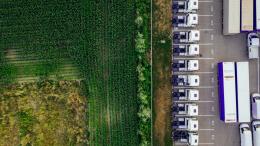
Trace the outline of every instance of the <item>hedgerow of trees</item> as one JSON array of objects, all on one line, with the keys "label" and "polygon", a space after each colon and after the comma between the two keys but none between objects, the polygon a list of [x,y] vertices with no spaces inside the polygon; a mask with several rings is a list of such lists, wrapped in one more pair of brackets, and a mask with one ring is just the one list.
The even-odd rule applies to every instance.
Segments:
[{"label": "hedgerow of trees", "polygon": [[137,93],[139,106],[138,116],[139,118],[138,133],[140,137],[140,146],[146,146],[151,145],[151,90],[151,65],[149,55],[150,57],[150,46],[149,42],[150,38],[149,35],[150,29],[149,25],[150,17],[150,1],[148,0],[136,0],[136,19],[135,21],[137,30],[135,42],[136,46],[135,46],[138,57],[137,74],[138,72],[138,95]]}]

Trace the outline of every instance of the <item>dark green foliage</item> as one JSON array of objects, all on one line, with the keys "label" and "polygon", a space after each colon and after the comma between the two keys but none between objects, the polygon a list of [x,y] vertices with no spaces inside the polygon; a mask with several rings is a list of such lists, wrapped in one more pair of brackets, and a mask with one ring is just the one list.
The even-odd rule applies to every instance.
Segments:
[{"label": "dark green foliage", "polygon": [[19,127],[19,133],[20,137],[23,137],[32,132],[32,127],[35,121],[35,119],[32,115],[27,112],[23,111],[21,111],[17,113],[18,117],[19,125],[20,129]]},{"label": "dark green foliage", "polygon": [[139,124],[138,129],[139,127],[140,145],[142,146],[146,146],[151,145],[151,90],[151,67],[149,58],[146,56],[150,56],[150,35],[149,37],[150,31],[150,1],[148,0],[136,0],[137,12],[136,10],[137,15],[136,19],[137,27],[136,46],[136,50],[138,54],[138,66],[137,70],[139,78],[138,83],[138,90],[139,106],[139,110],[138,114],[139,118]]}]

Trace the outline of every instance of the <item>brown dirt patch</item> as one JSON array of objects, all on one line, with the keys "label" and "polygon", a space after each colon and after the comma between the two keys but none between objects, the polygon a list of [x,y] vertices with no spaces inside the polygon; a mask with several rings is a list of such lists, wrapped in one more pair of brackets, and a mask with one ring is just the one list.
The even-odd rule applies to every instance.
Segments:
[{"label": "brown dirt patch", "polygon": [[171,31],[171,19],[172,15],[171,10],[171,0],[154,0],[153,5],[154,3],[154,9],[153,14],[154,18],[153,25],[154,28],[152,29],[158,30],[154,32],[156,36],[158,31],[158,33],[163,32],[169,32],[170,29]]}]

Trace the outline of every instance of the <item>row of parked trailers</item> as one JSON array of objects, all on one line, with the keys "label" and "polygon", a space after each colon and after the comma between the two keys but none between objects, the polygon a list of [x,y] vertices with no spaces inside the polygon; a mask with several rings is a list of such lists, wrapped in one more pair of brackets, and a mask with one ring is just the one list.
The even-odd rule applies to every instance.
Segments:
[{"label": "row of parked trailers", "polygon": [[248,62],[222,62],[218,63],[218,78],[219,82],[220,112],[220,119],[226,123],[243,122],[250,122],[251,120],[250,101],[249,80],[249,67]]},{"label": "row of parked trailers", "polygon": [[239,34],[237,33],[243,32],[260,31],[260,0],[224,0],[223,3],[223,34],[226,35]]},{"label": "row of parked trailers", "polygon": [[[199,140],[198,130],[199,126],[197,117],[198,115],[198,104],[195,102],[199,100],[199,90],[192,88],[198,86],[200,79],[198,75],[190,74],[191,72],[199,70],[199,61],[191,58],[199,55],[199,49],[200,31],[192,29],[198,25],[198,17],[197,13],[198,7],[198,0],[194,0],[178,1],[174,0],[172,8],[173,12],[172,24],[173,28],[185,28],[185,31],[173,31],[173,46],[172,51],[173,58],[181,56],[188,59],[173,59],[172,64],[172,83],[173,87],[172,94],[172,98],[173,102],[172,107],[172,126],[173,130],[172,135],[173,140],[177,143],[183,143],[189,145],[198,145]],[[178,75],[174,75],[175,71],[179,73]],[[176,87],[183,87],[181,88],[174,88]]]}]

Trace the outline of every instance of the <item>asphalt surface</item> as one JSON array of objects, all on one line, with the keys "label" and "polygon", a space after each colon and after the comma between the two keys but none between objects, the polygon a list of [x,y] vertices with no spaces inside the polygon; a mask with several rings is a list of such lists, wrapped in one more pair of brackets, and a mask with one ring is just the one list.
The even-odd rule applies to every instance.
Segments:
[{"label": "asphalt surface", "polygon": [[[200,30],[200,50],[201,56],[195,58],[199,59],[199,64],[200,70],[192,73],[200,75],[200,86],[196,87],[200,92],[200,101],[198,102],[199,108],[199,117],[198,115],[199,123],[199,145],[202,146],[204,145],[209,146],[240,146],[239,124],[226,124],[219,119],[219,101],[218,92],[217,69],[217,63],[223,61],[249,61],[250,73],[250,91],[251,93],[259,91],[259,70],[258,72],[259,65],[259,60],[248,60],[246,44],[246,34],[241,34],[229,36],[223,36],[222,31],[222,1],[218,0],[199,0],[199,9],[198,13],[199,17],[199,24],[197,28]],[[179,29],[174,28],[174,31],[179,31],[184,29],[178,28]],[[178,57],[174,57],[173,59],[178,59]],[[185,59],[185,56],[180,58]],[[175,145],[179,145],[177,142]]]}]

